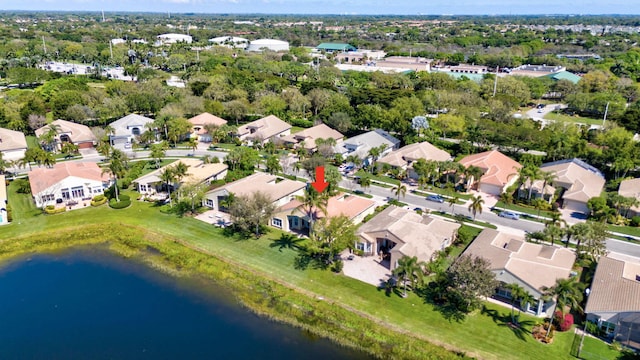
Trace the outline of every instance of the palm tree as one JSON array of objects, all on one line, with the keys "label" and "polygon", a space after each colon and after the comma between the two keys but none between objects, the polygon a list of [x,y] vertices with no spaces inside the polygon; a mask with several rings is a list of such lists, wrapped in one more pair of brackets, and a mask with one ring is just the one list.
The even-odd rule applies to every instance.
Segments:
[{"label": "palm tree", "polygon": [[[552,184],[556,179],[558,177],[554,174],[556,173],[541,171],[541,175],[540,179],[543,180],[542,194],[542,198],[544,199],[546,187],[548,184]],[[553,194],[549,199],[549,203],[551,203],[553,198]]]},{"label": "palm tree", "polygon": [[296,196],[296,199],[302,203],[301,206],[308,220],[309,224],[309,235],[311,235],[313,231],[313,226],[316,218],[316,214],[319,210],[326,214],[327,210],[328,201],[328,197],[326,192],[318,193],[312,186],[308,186],[305,191],[304,196]]},{"label": "palm tree", "polygon": [[473,184],[477,183],[485,172],[480,168],[476,166],[472,165],[467,168],[466,168],[464,172],[466,180],[467,186],[466,185],[467,190],[471,189],[473,186]]},{"label": "palm tree", "polygon": [[511,306],[512,304],[511,314],[513,324],[514,323],[516,323],[514,312],[515,308],[515,303],[527,295],[529,295],[527,291],[517,283],[511,283],[506,286],[506,288],[510,291],[512,300]]},{"label": "palm tree", "polygon": [[457,195],[453,196],[452,196],[447,199],[447,202],[452,210],[452,215],[455,215],[455,211],[454,206],[458,201],[459,199]]},{"label": "palm tree", "polygon": [[473,215],[473,219],[475,222],[476,214],[478,213],[482,213],[483,209],[484,199],[479,195],[472,197],[471,202],[468,208],[469,210]]},{"label": "palm tree", "polygon": [[192,153],[195,157],[195,151],[197,150],[198,146],[198,140],[195,138],[190,138],[188,142],[188,147],[192,149]]},{"label": "palm tree", "polygon": [[123,177],[126,171],[127,163],[127,158],[125,154],[121,150],[115,149],[112,153],[109,165],[103,172],[109,173],[113,176],[114,180],[114,189],[117,203],[119,202],[119,198],[117,181],[119,177]]},{"label": "palm tree", "polygon": [[184,162],[180,161],[173,167],[172,171],[174,175],[177,182],[181,182],[183,178],[187,176],[188,172],[189,165],[186,165]]},{"label": "palm tree", "polygon": [[399,183],[393,188],[392,189],[393,193],[397,196],[397,200],[399,201],[401,196],[404,198],[406,194],[407,189],[405,185],[401,183]]},{"label": "palm tree", "polygon": [[172,184],[176,181],[176,177],[174,171],[175,167],[165,167],[160,173],[160,178],[167,186],[168,196],[170,204],[170,207],[172,207],[171,192],[171,188]]},{"label": "palm tree", "polygon": [[107,159],[108,159],[113,149],[113,148],[109,142],[110,141],[100,141],[96,147],[97,152],[103,156]]},{"label": "palm tree", "polygon": [[563,236],[564,232],[559,226],[555,225],[549,225],[544,228],[543,233],[545,237],[545,239],[550,241],[552,246],[554,245],[556,239],[559,239],[558,240]]},{"label": "palm tree", "polygon": [[403,281],[404,286],[403,293],[402,297],[407,297],[406,289],[407,287],[407,282],[410,282],[413,290],[414,289],[415,291],[416,283],[422,280],[424,273],[424,269],[426,265],[424,262],[419,262],[417,256],[410,257],[404,256],[398,260],[396,268],[392,272],[394,276],[401,277]]},{"label": "palm tree", "polygon": [[371,177],[367,175],[360,177],[360,186],[364,189],[366,189],[370,187],[372,183],[371,182]]},{"label": "palm tree", "polygon": [[508,205],[512,204],[513,202],[513,194],[510,192],[506,191],[502,193],[501,193],[499,197],[500,201],[502,201],[505,205],[505,209],[508,209]]},{"label": "palm tree", "polygon": [[577,277],[571,277],[569,278],[560,278],[556,279],[556,283],[551,287],[543,287],[543,296],[547,298],[554,298],[556,301],[556,309],[559,308],[563,316],[565,314],[567,309],[582,311],[580,304],[583,298],[583,285],[577,281]]},{"label": "palm tree", "polygon": [[591,232],[592,230],[590,225],[586,223],[577,223],[565,229],[567,237],[566,247],[568,247],[570,242],[572,238],[576,240],[576,253],[580,254],[580,249],[581,243],[587,239],[591,236]]}]

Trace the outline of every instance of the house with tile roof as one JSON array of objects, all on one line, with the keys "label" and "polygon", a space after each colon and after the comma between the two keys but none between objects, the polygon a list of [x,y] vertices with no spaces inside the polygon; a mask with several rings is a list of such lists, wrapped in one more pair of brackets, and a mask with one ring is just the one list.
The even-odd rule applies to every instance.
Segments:
[{"label": "house with tile roof", "polygon": [[105,189],[111,185],[111,178],[96,163],[90,162],[63,162],[55,164],[52,168],[45,167],[35,168],[28,175],[32,195],[37,207],[42,208],[48,205],[58,205],[62,206],[76,204],[83,201],[89,202],[94,196],[103,194]]},{"label": "house with tile roof", "polygon": [[616,253],[611,253],[600,258],[593,278],[584,311],[587,315],[587,320],[598,324],[599,328],[613,340],[617,341],[624,345],[640,349],[640,258]]},{"label": "house with tile roof", "polygon": [[11,160],[15,160],[22,159],[27,148],[27,144],[25,135],[21,132],[3,128],[0,128],[0,151],[2,154],[2,158],[7,161]]},{"label": "house with tile roof", "polygon": [[238,136],[241,141],[252,142],[259,142],[262,144],[279,139],[290,134],[292,126],[286,122],[273,115],[272,114],[239,127],[237,133]]},{"label": "house with tile roof", "polygon": [[[514,160],[496,150],[469,155],[460,160],[459,163],[465,167],[475,166],[481,169],[484,173],[477,182],[477,186],[478,190],[493,195],[500,195],[510,186],[516,182],[518,177],[517,174],[522,165]],[[471,183],[476,182],[474,178]]]},{"label": "house with tile roof", "polygon": [[109,124],[109,126],[113,129],[113,133],[109,135],[109,139],[112,146],[129,143],[130,144],[134,142],[147,128],[147,124],[152,124],[154,120],[147,117],[132,113],[121,118]]},{"label": "house with tile roof", "polygon": [[525,289],[537,302],[533,304],[526,304],[523,310],[530,312],[538,316],[550,316],[555,304],[553,299],[544,299],[543,295],[544,289],[555,285],[557,279],[569,278],[576,258],[575,253],[567,248],[526,242],[524,237],[517,236],[491,229],[484,229],[462,254],[474,257],[481,257],[489,261],[491,270],[502,285],[496,290],[495,298],[511,303],[511,294],[505,285],[516,283]]},{"label": "house with tile roof", "polygon": [[391,270],[396,268],[398,260],[405,256],[417,257],[419,261],[430,262],[438,251],[443,250],[449,246],[455,241],[460,224],[455,222],[419,214],[414,211],[391,205],[364,224],[359,227],[356,233],[359,239],[355,245],[356,249],[362,251],[365,256],[382,255],[384,264]]},{"label": "house with tile roof", "polygon": [[[367,215],[372,214],[375,210],[376,202],[366,198],[351,194],[340,193],[328,199],[326,209],[326,213],[319,209],[314,211],[314,219],[321,219],[327,217],[335,217],[343,215],[348,217],[355,224],[360,223]],[[309,232],[310,223],[307,211],[300,200],[295,198],[277,209],[272,218],[271,225],[286,231],[293,231],[305,233]]]},{"label": "house with tile roof", "polygon": [[305,129],[296,133],[285,136],[282,139],[287,145],[296,146],[303,144],[304,148],[311,152],[317,150],[316,139],[327,139],[332,138],[337,142],[342,140],[345,137],[339,132],[331,128],[325,124],[320,124],[309,128]]},{"label": "house with tile roof", "polygon": [[[640,204],[640,177],[635,179],[630,179],[624,180],[620,183],[618,192],[621,196],[625,197],[636,198]],[[640,216],[640,205],[633,205],[627,213],[627,217]]]},{"label": "house with tile roof", "polygon": [[151,195],[166,190],[166,184],[161,178],[162,173],[166,170],[176,166],[181,162],[187,166],[186,176],[178,182],[171,184],[171,189],[176,189],[182,184],[190,183],[191,184],[204,184],[208,185],[214,181],[224,179],[226,175],[228,166],[223,163],[204,163],[202,160],[193,158],[184,158],[153,171],[134,180],[132,184],[135,184],[136,190],[142,194]]},{"label": "house with tile roof", "polygon": [[59,130],[55,136],[56,147],[59,149],[62,143],[67,142],[73,143],[81,149],[91,148],[96,145],[97,139],[88,126],[64,120],[58,119],[47,125],[35,130],[35,136],[40,137],[49,131],[51,125],[57,126]]},{"label": "house with tile roof", "polygon": [[206,127],[210,125],[212,126],[219,127],[227,124],[227,120],[223,119],[219,117],[206,112],[202,113],[187,120],[193,125],[192,130],[191,137],[196,137],[198,141],[205,142],[211,142],[212,138],[210,134],[208,134]]},{"label": "house with tile roof", "polygon": [[369,154],[371,149],[377,147],[384,146],[385,148],[379,157],[383,157],[392,151],[399,148],[400,144],[400,140],[394,137],[387,132],[381,129],[376,129],[338,142],[334,149],[334,153],[339,153],[346,157],[352,155],[356,156],[363,161],[364,166],[370,165],[373,160]]},{"label": "house with tile roof", "polygon": [[0,175],[0,225],[4,225],[9,223],[7,206],[8,204],[7,190],[6,188],[5,175]]},{"label": "house with tile roof", "polygon": [[378,163],[387,164],[394,168],[406,170],[409,177],[417,179],[417,174],[413,171],[412,164],[419,159],[424,159],[428,161],[451,161],[452,159],[451,155],[447,152],[436,147],[427,141],[423,142],[407,145],[386,155],[378,160]]},{"label": "house with tile roof", "polygon": [[553,182],[553,186],[563,188],[563,192],[560,196],[560,200],[563,208],[586,214],[590,213],[587,204],[589,199],[600,196],[605,184],[605,179],[603,174],[597,169],[581,160],[574,158],[544,164],[539,167],[541,171],[549,172],[554,174],[556,178]]},{"label": "house with tile roof", "polygon": [[248,197],[257,192],[261,192],[271,198],[275,206],[279,207],[293,200],[296,196],[303,195],[305,189],[308,184],[301,182],[288,179],[262,172],[257,172],[249,176],[227,184],[212,190],[206,193],[203,199],[203,205],[211,209],[226,211],[220,204],[231,194],[237,197],[243,196]]}]

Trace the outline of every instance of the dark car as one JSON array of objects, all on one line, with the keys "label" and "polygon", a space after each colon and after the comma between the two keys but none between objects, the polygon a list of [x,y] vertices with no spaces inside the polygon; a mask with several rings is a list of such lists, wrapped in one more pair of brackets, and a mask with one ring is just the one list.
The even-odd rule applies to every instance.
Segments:
[{"label": "dark car", "polygon": [[426,201],[427,200],[435,202],[442,203],[446,200],[441,196],[439,195],[429,195],[426,197]]}]

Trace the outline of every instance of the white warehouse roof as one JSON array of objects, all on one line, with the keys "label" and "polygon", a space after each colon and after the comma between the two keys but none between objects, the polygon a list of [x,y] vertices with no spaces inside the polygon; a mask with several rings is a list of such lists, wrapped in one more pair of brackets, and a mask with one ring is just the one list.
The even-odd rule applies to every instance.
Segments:
[{"label": "white warehouse roof", "polygon": [[249,45],[247,50],[252,51],[260,51],[264,48],[275,51],[289,51],[289,42],[273,39],[259,39],[257,40],[250,41]]}]

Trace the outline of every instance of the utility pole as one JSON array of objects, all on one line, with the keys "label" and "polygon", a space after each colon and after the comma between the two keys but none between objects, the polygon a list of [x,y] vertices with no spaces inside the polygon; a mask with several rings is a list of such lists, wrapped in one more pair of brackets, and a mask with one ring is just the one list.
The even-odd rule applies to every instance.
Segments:
[{"label": "utility pole", "polygon": [[603,124],[601,125],[604,127],[606,122],[607,112],[608,114],[609,103],[611,102],[607,102],[605,109],[603,120]]},{"label": "utility pole", "polygon": [[47,52],[45,40],[43,35],[42,37],[43,46],[44,54],[48,53]]},{"label": "utility pole", "polygon": [[104,10],[102,10],[102,22],[103,22],[107,21],[105,19]]},{"label": "utility pole", "polygon": [[499,66],[497,66],[496,69],[496,75],[494,83],[493,93],[492,97],[495,97],[497,90],[497,85],[499,69]]},{"label": "utility pole", "polygon": [[112,41],[109,41],[110,54],[110,58],[113,59],[112,43]]}]

